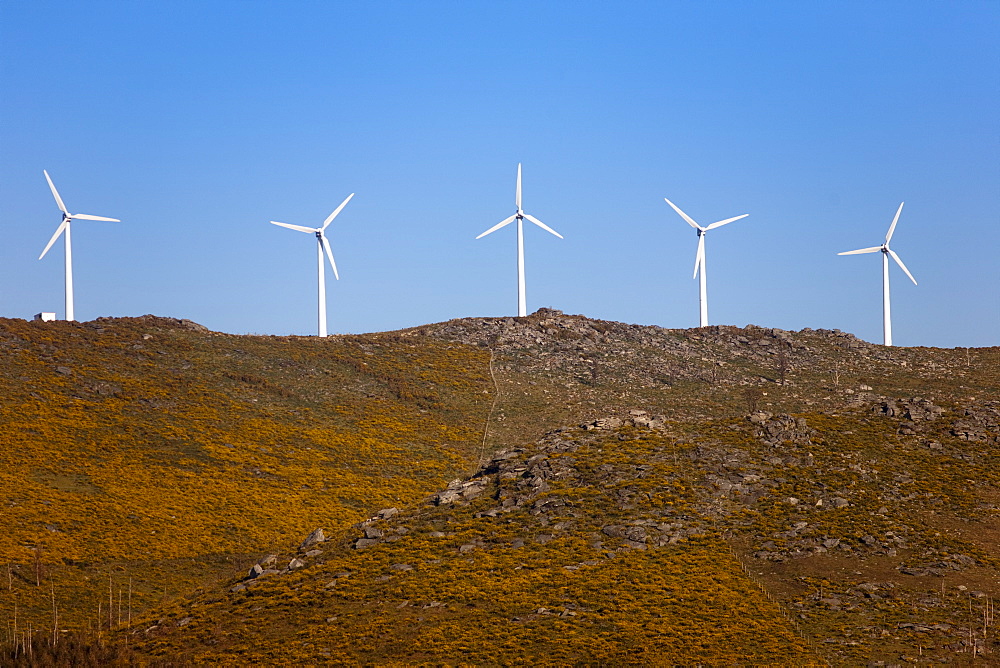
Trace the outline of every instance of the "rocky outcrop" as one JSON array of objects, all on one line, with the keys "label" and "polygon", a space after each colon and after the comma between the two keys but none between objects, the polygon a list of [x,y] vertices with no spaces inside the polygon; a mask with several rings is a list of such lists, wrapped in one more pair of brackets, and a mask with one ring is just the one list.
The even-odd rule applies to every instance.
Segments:
[{"label": "rocky outcrop", "polygon": [[812,444],[812,440],[818,433],[815,429],[809,428],[804,418],[796,418],[790,415],[784,414],[773,415],[759,410],[746,418],[756,426],[755,435],[766,443],[775,446],[787,443],[799,446],[807,446]]}]

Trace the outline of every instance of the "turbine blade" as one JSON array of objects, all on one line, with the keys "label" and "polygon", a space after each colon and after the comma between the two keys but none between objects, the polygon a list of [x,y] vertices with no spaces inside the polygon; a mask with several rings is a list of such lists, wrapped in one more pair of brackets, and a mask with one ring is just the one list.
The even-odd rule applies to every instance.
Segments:
[{"label": "turbine blade", "polygon": [[516,189],[516,207],[518,211],[521,211],[522,204],[521,165],[519,162],[518,167]]},{"label": "turbine blade", "polygon": [[750,214],[744,214],[742,215],[720,221],[708,225],[705,229],[708,230],[714,229],[735,221],[744,218]]},{"label": "turbine blade", "polygon": [[339,280],[339,274],[337,269],[329,242],[325,236],[321,236],[320,238],[327,257],[328,258],[334,273],[337,280]]},{"label": "turbine blade", "polygon": [[876,252],[881,250],[883,248],[880,246],[878,247],[873,247],[861,249],[845,252],[838,253],[838,255],[848,255],[868,253]]},{"label": "turbine blade", "polygon": [[325,221],[321,229],[324,230],[328,227],[333,220],[342,210],[353,197],[355,193],[351,193],[328,217]]},{"label": "turbine blade", "polygon": [[886,236],[885,243],[888,244],[893,234],[902,210],[904,203],[902,201],[896,213],[889,229]]},{"label": "turbine blade", "polygon": [[86,214],[72,214],[69,216],[73,219],[81,219],[97,221],[116,222],[121,222],[119,219],[97,216]]},{"label": "turbine blade", "polygon": [[699,241],[696,255],[696,259],[694,269],[693,278],[696,278],[700,269],[704,262],[704,234],[699,235]]},{"label": "turbine blade", "polygon": [[64,219],[55,232],[44,249],[39,257],[39,260],[43,258],[55,242],[59,236],[63,233],[70,221]]},{"label": "turbine blade", "polygon": [[528,214],[524,214],[524,217],[543,229],[556,236],[561,239],[563,239],[562,235],[555,231],[551,228],[546,225],[536,218]]},{"label": "turbine blade", "polygon": [[889,249],[888,252],[900,267],[906,274],[915,285],[917,285],[917,282],[900,258],[893,250]]},{"label": "turbine blade", "polygon": [[289,224],[281,222],[273,221],[269,221],[273,224],[291,229],[298,231],[310,233],[315,233],[317,229],[302,226]]},{"label": "turbine blade", "polygon": [[60,210],[64,213],[68,215],[68,211],[65,206],[57,190],[48,174],[46,170],[43,170],[43,174],[44,174],[53,195]]},{"label": "turbine blade", "polygon": [[510,223],[516,219],[516,215],[512,215],[486,231],[477,236],[476,239],[479,239],[501,228]]},{"label": "turbine blade", "polygon": [[681,210],[667,198],[664,198],[667,203],[686,221],[693,227],[696,229],[701,230],[703,229],[694,220]]}]

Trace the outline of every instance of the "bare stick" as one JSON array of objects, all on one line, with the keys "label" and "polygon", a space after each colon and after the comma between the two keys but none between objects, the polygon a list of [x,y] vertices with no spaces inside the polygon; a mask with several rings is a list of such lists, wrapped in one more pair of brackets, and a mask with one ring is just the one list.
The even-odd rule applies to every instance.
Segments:
[{"label": "bare stick", "polygon": [[113,627],[113,600],[112,577],[112,572],[109,568],[109,599],[108,620],[108,624],[109,632]]},{"label": "bare stick", "polygon": [[131,628],[132,620],[132,579],[131,575],[129,579],[128,602],[128,624]]},{"label": "bare stick", "polygon": [[52,646],[54,647],[56,643],[58,627],[58,622],[57,611],[54,593],[54,584],[50,583],[51,591],[51,597],[53,616],[53,627]]}]

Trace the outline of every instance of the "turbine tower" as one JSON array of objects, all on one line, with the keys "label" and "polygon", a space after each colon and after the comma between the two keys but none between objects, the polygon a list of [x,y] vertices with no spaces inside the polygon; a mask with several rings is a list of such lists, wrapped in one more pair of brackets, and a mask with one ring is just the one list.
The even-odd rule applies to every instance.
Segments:
[{"label": "turbine tower", "polygon": [[355,193],[351,193],[327,218],[321,227],[312,228],[273,221],[269,221],[273,224],[302,232],[314,234],[317,240],[318,286],[318,337],[327,337],[326,297],[325,292],[325,275],[324,252],[329,260],[336,279],[339,280],[339,276],[330,245],[325,235],[325,230],[353,197]]},{"label": "turbine tower", "polygon": [[516,213],[476,237],[478,239],[490,234],[516,220],[517,224],[517,263],[518,285],[518,316],[523,317],[527,315],[526,308],[526,293],[525,284],[524,261],[523,220],[526,219],[548,232],[562,239],[561,235],[531,215],[524,213],[522,208],[521,165],[519,162],[518,166],[515,197]]},{"label": "turbine tower", "polygon": [[892,346],[892,337],[890,304],[889,257],[890,255],[916,286],[917,282],[897,254],[889,248],[889,243],[896,227],[904,204],[901,202],[885,238],[884,243],[880,246],[839,253],[837,255],[851,255],[878,252],[882,252],[883,276],[883,314],[884,346]]},{"label": "turbine tower", "polygon": [[65,320],[70,321],[75,320],[74,307],[74,299],[72,273],[71,221],[75,219],[114,222],[120,222],[119,219],[83,214],[70,214],[46,170],[42,170],[44,174],[58,207],[62,213],[62,221],[40,255],[39,260],[43,258],[56,241],[60,235],[64,234],[65,246]]},{"label": "turbine tower", "polygon": [[705,240],[705,233],[709,230],[717,228],[748,216],[750,214],[745,214],[716,222],[704,227],[697,223],[668,199],[664,198],[667,203],[687,222],[696,229],[699,240],[696,255],[693,278],[700,277],[699,296],[700,315],[699,326],[703,327],[708,326],[707,282],[706,271]]}]

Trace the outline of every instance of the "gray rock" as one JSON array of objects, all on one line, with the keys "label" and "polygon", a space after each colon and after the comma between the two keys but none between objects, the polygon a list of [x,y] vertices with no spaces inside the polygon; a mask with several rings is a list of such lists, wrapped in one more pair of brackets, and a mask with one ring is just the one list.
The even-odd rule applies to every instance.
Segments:
[{"label": "gray rock", "polygon": [[354,547],[360,550],[378,544],[378,539],[361,538],[356,540]]},{"label": "gray rock", "polygon": [[299,547],[301,551],[315,544],[322,542],[326,540],[323,530],[321,528],[317,528],[308,535]]},{"label": "gray rock", "polygon": [[610,525],[602,528],[601,530],[603,534],[609,537],[616,538],[621,538],[625,536],[625,532],[626,528],[622,526],[618,525]]},{"label": "gray rock", "polygon": [[305,566],[305,562],[298,558],[293,558],[288,565],[288,570],[293,570],[301,568]]},{"label": "gray rock", "polygon": [[639,543],[645,543],[646,539],[646,531],[644,527],[640,526],[634,526],[632,527],[628,527],[625,531],[625,536],[628,541]]},{"label": "gray rock", "polygon": [[451,504],[461,498],[461,491],[456,489],[448,489],[436,495],[435,500],[436,505],[446,505]]},{"label": "gray rock", "polygon": [[393,517],[399,514],[398,508],[392,507],[393,508],[388,508],[378,511],[377,516],[381,519],[388,519]]}]

